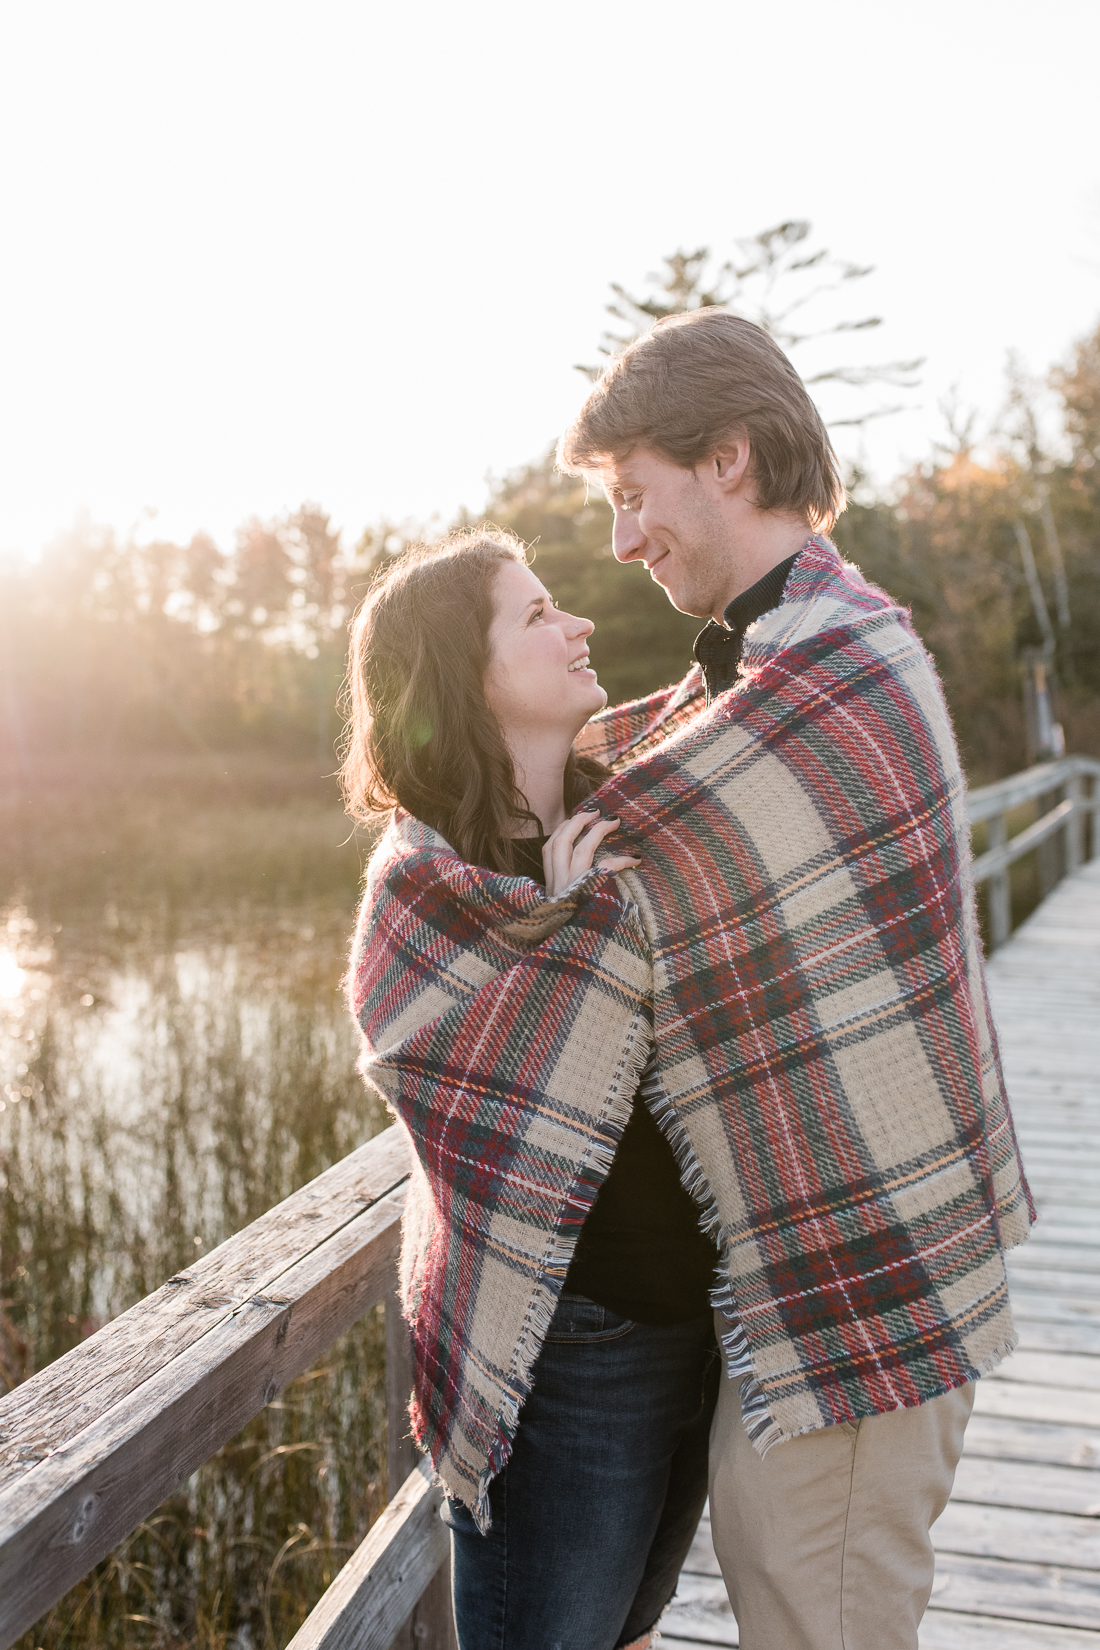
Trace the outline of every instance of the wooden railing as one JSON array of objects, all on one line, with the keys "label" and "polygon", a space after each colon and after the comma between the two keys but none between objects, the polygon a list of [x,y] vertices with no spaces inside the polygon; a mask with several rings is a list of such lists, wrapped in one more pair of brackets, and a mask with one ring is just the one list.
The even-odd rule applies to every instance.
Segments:
[{"label": "wooden railing", "polygon": [[[968,792],[968,808],[971,825],[988,824],[988,847],[974,862],[975,881],[988,883],[991,949],[1004,943],[1011,931],[1010,867],[1031,851],[1040,851],[1040,892],[1044,898],[1063,871],[1072,872],[1100,849],[1100,762],[1089,758],[1071,757],[1041,764],[1009,778]],[[1038,817],[1009,839],[1007,835],[1008,816],[1028,803],[1036,803]],[[1064,845],[1060,863],[1048,851],[1057,848],[1059,834]]]},{"label": "wooden railing", "polygon": [[404,1412],[412,1383],[407,1344],[395,1297],[399,1227],[409,1166],[403,1136],[392,1126],[0,1400],[0,1647],[9,1645],[369,1309],[385,1300],[389,1505],[292,1641],[296,1650],[386,1650],[394,1643],[439,1650],[454,1644],[450,1621],[447,1532],[437,1516],[441,1495],[417,1466]]},{"label": "wooden railing", "polygon": [[[437,1516],[441,1495],[417,1464],[404,1414],[411,1382],[407,1342],[394,1295],[399,1228],[409,1166],[402,1134],[389,1128],[0,1400],[0,1650],[8,1646],[370,1308],[385,1301],[388,1506],[296,1635],[287,1650],[453,1650],[446,1530]],[[1047,764],[969,794],[971,822],[989,822],[989,847],[974,863],[977,879],[989,882],[993,943],[1002,943],[1010,929],[1008,870],[1023,855],[1064,832],[1064,868],[1074,869],[1099,846],[1100,762],[1075,757]],[[1041,816],[1008,840],[1007,816],[1042,797]]]}]

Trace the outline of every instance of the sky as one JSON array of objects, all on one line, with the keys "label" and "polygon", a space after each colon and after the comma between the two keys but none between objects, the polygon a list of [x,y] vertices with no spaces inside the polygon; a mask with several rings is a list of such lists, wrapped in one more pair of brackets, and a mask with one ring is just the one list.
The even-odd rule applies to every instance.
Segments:
[{"label": "sky", "polygon": [[82,513],[125,532],[182,538],[203,529],[227,547],[240,522],[318,501],[351,538],[378,519],[429,521],[484,507],[487,479],[541,456],[577,408],[588,386],[573,364],[596,360],[610,281],[638,290],[666,252],[705,245],[728,257],[736,240],[788,218],[810,219],[816,244],[875,271],[834,301],[885,319],[864,350],[925,361],[904,412],[835,438],[882,483],[932,451],[951,395],[986,428],[1002,404],[1008,351],[1040,376],[1100,321],[1100,149],[1095,132],[1095,67],[1100,58],[1098,0],[930,0],[914,9],[868,0],[779,0],[676,6],[645,0],[381,4],[374,0],[0,0],[0,549],[33,552]]}]

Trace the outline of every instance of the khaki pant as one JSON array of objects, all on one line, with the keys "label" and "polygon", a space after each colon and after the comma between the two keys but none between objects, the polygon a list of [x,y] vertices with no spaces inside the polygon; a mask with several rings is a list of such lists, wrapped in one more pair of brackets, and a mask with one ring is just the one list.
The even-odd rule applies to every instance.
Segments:
[{"label": "khaki pant", "polygon": [[751,1446],[741,1422],[738,1380],[723,1379],[711,1435],[710,1500],[714,1544],[739,1629],[741,1650],[917,1650],[918,1628],[931,1592],[935,1561],[928,1529],[947,1504],[975,1393],[972,1383],[918,1406],[824,1428],[775,1445],[762,1459]]}]

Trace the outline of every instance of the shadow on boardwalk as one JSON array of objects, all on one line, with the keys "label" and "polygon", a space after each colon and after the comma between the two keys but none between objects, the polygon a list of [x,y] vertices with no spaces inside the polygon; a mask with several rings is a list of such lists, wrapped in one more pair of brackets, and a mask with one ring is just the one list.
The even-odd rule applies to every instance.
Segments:
[{"label": "shadow on boardwalk", "polygon": [[[994,1376],[981,1381],[952,1500],[933,1531],[938,1564],[932,1601],[921,1632],[922,1650],[1100,1650],[1100,860],[1095,860],[1062,883],[989,963],[989,976],[1015,1118],[1041,1219],[1030,1241],[1009,1258],[1014,1304],[1020,1347]],[[662,1626],[666,1645],[735,1646],[739,1641],[704,1521],[682,1575],[678,1595]]]}]

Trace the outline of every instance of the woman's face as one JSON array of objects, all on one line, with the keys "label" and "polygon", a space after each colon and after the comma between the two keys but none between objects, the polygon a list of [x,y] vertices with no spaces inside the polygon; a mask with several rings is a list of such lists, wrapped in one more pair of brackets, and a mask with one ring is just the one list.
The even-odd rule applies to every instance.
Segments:
[{"label": "woman's face", "polygon": [[564,736],[570,744],[587,720],[606,705],[607,697],[588,662],[587,640],[594,628],[591,621],[559,611],[534,573],[520,562],[503,561],[493,591],[494,615],[489,632],[489,662],[485,683],[487,701],[507,738],[525,743],[549,734]]}]

